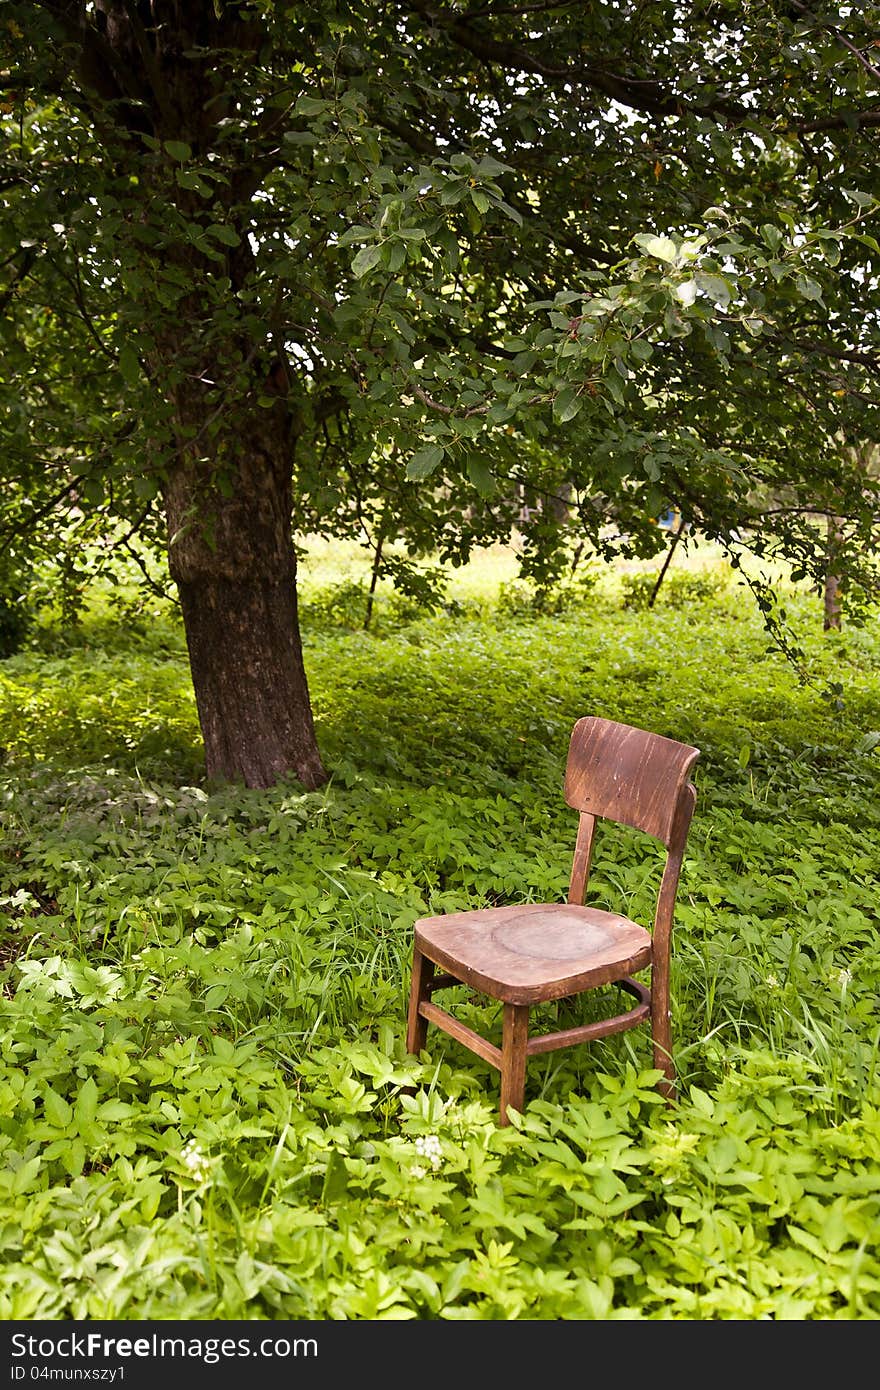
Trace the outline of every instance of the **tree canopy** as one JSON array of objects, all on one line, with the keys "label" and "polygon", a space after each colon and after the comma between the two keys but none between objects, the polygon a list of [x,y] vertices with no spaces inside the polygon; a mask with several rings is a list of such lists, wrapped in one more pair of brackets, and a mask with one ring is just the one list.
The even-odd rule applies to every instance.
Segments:
[{"label": "tree canopy", "polygon": [[[465,561],[473,545],[523,529],[525,571],[544,583],[559,573],[574,541],[604,553],[655,554],[666,541],[654,522],[669,507],[732,553],[780,554],[818,584],[831,563],[823,517],[833,518],[833,564],[857,592],[872,582],[878,484],[859,461],[878,434],[878,205],[876,7],[802,3],[494,3],[490,0],[276,4],[159,0],[12,0],[0,25],[3,76],[0,246],[3,582],[21,586],[34,560],[52,558],[72,594],[87,552],[105,567],[132,550],[156,582],[147,554],[164,551],[181,602],[209,772],[264,786],[290,772],[312,787],[326,775],[314,739],[297,623],[295,539],[310,533],[359,536],[403,584],[424,584],[418,560]],[[404,541],[409,563],[380,550],[389,539]]]}]

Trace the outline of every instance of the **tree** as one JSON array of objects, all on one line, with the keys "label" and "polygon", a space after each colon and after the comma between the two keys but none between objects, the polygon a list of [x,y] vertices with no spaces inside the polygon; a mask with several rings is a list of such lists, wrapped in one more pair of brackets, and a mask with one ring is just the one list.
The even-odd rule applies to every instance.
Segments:
[{"label": "tree", "polygon": [[[651,520],[671,505],[709,536],[780,549],[814,577],[825,572],[822,513],[840,518],[839,565],[873,547],[876,496],[842,451],[822,447],[842,429],[876,439],[878,245],[870,230],[878,188],[874,132],[880,117],[869,11],[790,2],[533,4],[489,0],[275,4],[196,0],[46,0],[8,5],[3,27],[2,263],[5,537],[18,569],[51,547],[71,567],[71,530],[130,546],[135,536],[164,541],[183,616],[209,773],[264,786],[291,772],[310,788],[325,778],[312,720],[296,611],[296,535],[308,531],[366,536],[382,568],[390,538],[459,563],[477,542],[509,534],[518,490],[569,503],[539,510],[525,532],[527,570],[541,578],[558,571],[570,528],[598,549],[652,553],[661,542]],[[766,503],[784,485],[785,509]]]},{"label": "tree", "polygon": [[[845,589],[852,586],[852,580],[838,562],[838,550],[845,545],[846,536],[840,518],[829,510],[826,520],[826,565],[823,589],[823,626],[825,631],[840,631]],[[866,608],[870,609],[870,601],[877,588],[876,572],[870,565],[867,569],[867,583],[863,566],[861,585],[856,577],[856,593],[849,595],[850,608],[861,618]],[[838,447],[846,448],[855,465],[867,475],[871,472],[876,473],[877,449],[876,444],[860,445],[838,439]]]}]

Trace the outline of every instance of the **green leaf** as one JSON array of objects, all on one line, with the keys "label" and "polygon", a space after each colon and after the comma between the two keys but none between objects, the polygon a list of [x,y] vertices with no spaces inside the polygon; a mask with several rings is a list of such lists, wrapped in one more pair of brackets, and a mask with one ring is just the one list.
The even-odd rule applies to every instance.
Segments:
[{"label": "green leaf", "polygon": [[474,206],[480,214],[484,215],[489,210],[489,199],[483,191],[477,188],[472,188],[470,194],[471,200]]},{"label": "green leaf", "polygon": [[42,1162],[41,1158],[37,1156],[22,1164],[15,1171],[12,1183],[12,1192],[16,1195],[21,1195],[27,1192],[32,1186],[39,1172]]},{"label": "green leaf", "polygon": [[762,236],[766,244],[774,253],[778,250],[784,239],[783,234],[779,228],[772,224],[767,223],[762,226],[761,231]]},{"label": "green leaf", "polygon": [[714,1115],[715,1107],[713,1100],[706,1092],[694,1085],[690,1087],[689,1095],[691,1101],[696,1109],[705,1117],[710,1118]]},{"label": "green leaf", "polygon": [[633,239],[646,253],[666,263],[671,264],[675,263],[678,253],[675,243],[668,237],[649,234],[637,234]]},{"label": "green leaf", "polygon": [[178,170],[175,175],[178,186],[198,192],[202,196],[210,196],[212,189],[194,170]]},{"label": "green leaf", "polygon": [[341,246],[345,246],[355,243],[372,240],[377,234],[374,228],[361,224],[356,224],[338,237],[336,245]]},{"label": "green leaf", "polygon": [[97,1112],[98,1090],[93,1077],[88,1077],[83,1083],[78,1094],[74,1109],[75,1118],[81,1128],[90,1126],[94,1121]]},{"label": "green leaf", "polygon": [[44,1098],[44,1110],[46,1117],[55,1128],[64,1129],[71,1123],[73,1112],[71,1107],[56,1091],[49,1087]]},{"label": "green leaf", "polygon": [[566,423],[575,417],[581,409],[583,404],[583,397],[579,395],[575,387],[565,387],[557,395],[553,404],[553,417],[559,423]]},{"label": "green leaf", "polygon": [[411,456],[407,464],[405,475],[408,480],[422,480],[430,476],[444,459],[445,450],[437,444],[424,447]]},{"label": "green leaf", "polygon": [[476,172],[487,175],[491,178],[495,178],[504,173],[511,172],[511,166],[503,164],[490,155],[483,155],[480,159],[476,166]]},{"label": "green leaf", "polygon": [[729,304],[731,297],[731,291],[728,282],[720,276],[698,271],[695,278],[699,287],[717,304],[724,308]]},{"label": "green leaf", "polygon": [[237,247],[240,243],[241,239],[237,231],[228,224],[210,224],[208,230],[217,240],[226,245],[232,247]]},{"label": "green leaf", "polygon": [[174,159],[180,162],[187,162],[192,156],[192,150],[189,144],[185,142],[174,140],[165,140],[163,143],[164,150]]},{"label": "green leaf", "polygon": [[395,238],[391,242],[390,246],[386,252],[386,265],[389,273],[394,274],[402,267],[406,260],[406,246],[404,242]]},{"label": "green leaf", "polygon": [[858,753],[866,753],[872,751],[880,742],[880,731],[874,730],[865,733],[855,746]]},{"label": "green leaf", "polygon": [[615,402],[622,405],[624,401],[624,395],[620,378],[615,372],[609,371],[604,375],[603,382],[604,386]]},{"label": "green leaf", "polygon": [[813,301],[822,301],[822,290],[820,285],[813,279],[805,274],[801,274],[796,277],[796,288],[803,298]]},{"label": "green leaf", "polygon": [[467,471],[469,479],[482,497],[489,497],[495,490],[495,479],[485,459],[480,456],[473,456],[467,460]]},{"label": "green leaf", "polygon": [[75,1139],[66,1144],[61,1154],[61,1160],[69,1175],[73,1178],[79,1177],[82,1172],[85,1163],[86,1153],[85,1145],[81,1139]]},{"label": "green leaf", "polygon": [[120,350],[119,355],[119,370],[127,385],[135,385],[140,379],[141,371],[138,353],[133,343],[125,342]]},{"label": "green leaf", "polygon": [[345,1158],[334,1148],[329,1156],[323,1184],[321,1197],[322,1205],[333,1204],[346,1195],[348,1185],[348,1173]]},{"label": "green leaf", "polygon": [[297,99],[295,107],[295,113],[306,116],[323,114],[329,110],[329,103],[324,100],[311,97],[304,95],[300,95]]},{"label": "green leaf", "polygon": [[363,248],[357,253],[352,262],[352,271],[356,278],[361,278],[370,270],[378,264],[381,258],[381,245],[374,244]]}]

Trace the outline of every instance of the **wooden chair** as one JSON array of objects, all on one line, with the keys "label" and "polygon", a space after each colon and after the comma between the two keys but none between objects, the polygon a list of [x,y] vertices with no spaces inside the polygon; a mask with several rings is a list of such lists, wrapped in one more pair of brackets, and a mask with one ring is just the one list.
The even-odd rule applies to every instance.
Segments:
[{"label": "wooden chair", "polygon": [[[686,841],[697,795],[689,776],[700,754],[698,749],[640,729],[596,717],[584,717],[573,726],[563,789],[567,803],[580,813],[567,902],[523,904],[449,913],[416,921],[407,1036],[408,1051],[417,1054],[425,1047],[428,1023],[436,1025],[501,1072],[500,1124],[508,1124],[508,1107],[523,1111],[527,1059],[651,1022],[654,1066],[664,1073],[658,1087],[670,1102],[676,1099],[669,1002],[669,968],[674,905]],[[652,933],[620,914],[584,905],[597,819],[607,819],[641,831],[663,842],[668,854],[658,892]],[[529,1010],[535,1004],[569,997],[614,982],[638,1001],[625,1013],[562,1031],[529,1036]],[[462,983],[503,1004],[502,1044],[500,1049],[433,1002],[434,992]],[[632,977],[650,967],[650,986]]]}]

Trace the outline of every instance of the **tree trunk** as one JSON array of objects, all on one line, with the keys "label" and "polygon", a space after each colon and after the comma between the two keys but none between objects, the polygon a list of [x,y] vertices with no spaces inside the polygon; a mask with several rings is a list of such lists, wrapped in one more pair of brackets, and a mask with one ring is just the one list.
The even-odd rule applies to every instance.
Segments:
[{"label": "tree trunk", "polygon": [[[297,618],[296,561],[291,539],[291,481],[295,437],[280,292],[269,306],[254,289],[255,260],[250,238],[253,195],[276,162],[276,152],[258,143],[236,158],[226,122],[263,120],[262,106],[248,111],[246,75],[268,34],[256,8],[199,3],[153,7],[124,0],[95,0],[93,5],[48,5],[60,13],[79,11],[80,77],[108,161],[138,189],[119,224],[124,239],[121,263],[131,273],[137,307],[125,310],[141,328],[134,336],[154,390],[169,410],[173,437],[161,460],[171,575],[180,596],[208,775],[263,788],[292,773],[309,789],[326,780],[315,737]],[[183,167],[193,154],[205,163],[216,156],[217,200]]]},{"label": "tree trunk", "polygon": [[826,574],[824,588],[824,606],[823,627],[825,631],[841,629],[841,605],[839,591],[840,582],[837,576],[830,572]]},{"label": "tree trunk", "polygon": [[685,524],[682,518],[673,536],[656,581],[651,592],[648,603],[648,608],[653,608],[676,549],[685,529]]},{"label": "tree trunk", "polygon": [[561,483],[555,492],[541,493],[542,509],[550,514],[555,520],[561,524],[567,521],[571,513],[571,498],[573,490],[572,483]]},{"label": "tree trunk", "polygon": [[207,575],[194,582],[178,582],[194,689],[205,747],[206,773],[211,778],[242,779],[247,787],[267,787],[293,772],[306,788],[316,788],[327,779],[316,743],[297,618],[295,563],[292,559],[278,576],[252,576],[240,581]]},{"label": "tree trunk", "polygon": [[285,407],[281,401],[272,409],[254,407],[252,420],[243,420],[233,439],[222,439],[214,457],[181,464],[170,474],[165,491],[169,536],[169,566],[180,596],[190,663],[209,777],[243,781],[247,787],[267,787],[293,773],[308,790],[323,784],[327,776],[317,747],[298,623],[295,553],[290,536],[290,488],[292,443],[284,427]]},{"label": "tree trunk", "polygon": [[827,519],[827,554],[828,558],[824,584],[823,627],[825,631],[840,630],[841,621],[840,577],[837,572],[836,553],[840,538],[839,523],[830,515]]}]

